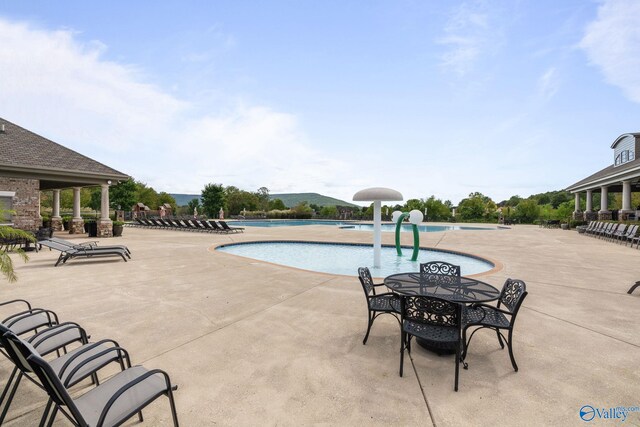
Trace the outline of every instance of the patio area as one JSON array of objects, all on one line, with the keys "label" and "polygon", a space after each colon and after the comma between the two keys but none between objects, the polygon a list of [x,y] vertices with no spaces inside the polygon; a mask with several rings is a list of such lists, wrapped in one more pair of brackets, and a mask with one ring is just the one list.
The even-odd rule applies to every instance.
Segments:
[{"label": "patio area", "polygon": [[[467,358],[469,369],[460,371],[460,391],[453,391],[454,364],[451,356],[436,356],[414,344],[410,358],[405,359],[404,378],[398,376],[400,333],[396,320],[384,315],[375,321],[366,346],[362,344],[368,316],[355,265],[351,277],[304,271],[216,252],[212,248],[222,243],[279,239],[371,243],[371,234],[324,226],[249,228],[244,233],[231,235],[125,228],[123,238],[103,240],[103,244],[126,244],[132,251],[132,261],[76,259],[54,269],[57,251],[31,252],[28,264],[16,263],[19,282],[0,287],[0,300],[23,298],[58,313],[61,321],[74,321],[86,328],[94,340],[113,338],[130,352],[133,363],[166,370],[179,387],[175,395],[179,419],[183,426],[228,425],[493,425],[583,425],[579,410],[584,404],[599,408],[640,406],[640,290],[631,295],[625,293],[639,279],[638,250],[567,231],[520,225],[507,230],[421,233],[421,245],[472,253],[501,263],[503,268],[481,278],[499,289],[508,277],[525,280],[529,294],[518,316],[514,337],[514,351],[520,370],[514,373],[507,350],[501,350],[493,331],[476,333]],[[26,381],[20,388],[8,416],[10,426],[37,425],[46,401],[45,393]],[[144,426],[171,425],[171,414],[163,397],[146,408]],[[628,413],[626,424],[640,424],[640,412]],[[2,359],[0,376],[9,376],[10,363]],[[393,244],[394,233],[382,233],[383,244]],[[411,233],[403,233],[403,243],[411,244]],[[60,415],[56,425],[69,425]],[[60,234],[83,242],[85,238]]]}]

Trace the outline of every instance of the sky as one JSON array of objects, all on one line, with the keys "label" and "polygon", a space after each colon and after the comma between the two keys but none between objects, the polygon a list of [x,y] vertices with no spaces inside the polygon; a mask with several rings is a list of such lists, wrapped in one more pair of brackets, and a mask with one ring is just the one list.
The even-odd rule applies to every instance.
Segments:
[{"label": "sky", "polygon": [[315,192],[348,201],[363,187],[388,187],[400,191],[405,199],[435,197],[456,203],[476,190],[497,201],[562,189],[613,163],[612,142],[621,134],[640,130],[640,0],[502,0],[470,1],[408,0],[134,1],[111,0],[107,2],[0,0],[0,116],[142,181],[161,192],[198,194],[208,182],[254,191],[264,186],[272,193]]}]

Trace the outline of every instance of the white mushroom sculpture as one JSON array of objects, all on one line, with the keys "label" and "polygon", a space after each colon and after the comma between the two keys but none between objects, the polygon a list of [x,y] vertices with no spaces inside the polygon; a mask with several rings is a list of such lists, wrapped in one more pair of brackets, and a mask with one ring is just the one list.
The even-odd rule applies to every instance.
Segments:
[{"label": "white mushroom sculpture", "polygon": [[353,197],[353,201],[373,201],[374,205],[374,213],[373,217],[374,223],[374,268],[379,268],[381,265],[381,201],[402,201],[403,197],[401,193],[393,189],[378,187],[374,187],[358,191]]}]

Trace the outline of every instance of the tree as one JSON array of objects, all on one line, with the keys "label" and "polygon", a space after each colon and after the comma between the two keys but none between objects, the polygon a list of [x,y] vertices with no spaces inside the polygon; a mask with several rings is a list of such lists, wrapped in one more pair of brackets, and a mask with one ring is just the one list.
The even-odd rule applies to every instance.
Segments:
[{"label": "tree", "polygon": [[284,210],[287,208],[286,207],[281,199],[274,199],[269,202],[269,206],[268,209],[271,210]]},{"label": "tree", "polygon": [[202,206],[208,217],[217,217],[219,210],[225,206],[225,190],[222,184],[216,184],[210,183],[205,186],[201,193]]},{"label": "tree", "polygon": [[188,210],[188,214],[191,215],[194,211],[196,209],[201,210],[201,207],[200,202],[198,198],[194,198],[188,202],[187,206]]},{"label": "tree", "polygon": [[99,188],[93,188],[91,194],[90,200],[88,206],[89,207],[95,211],[101,210],[101,206],[102,196],[101,188],[97,187]]},{"label": "tree", "polygon": [[404,210],[408,212],[408,211],[415,210],[424,211],[424,204],[422,200],[418,199],[408,199],[404,206]]},{"label": "tree", "polygon": [[158,195],[158,199],[159,205],[162,205],[166,203],[171,205],[174,209],[176,206],[176,201],[174,197],[165,192],[160,192]]},{"label": "tree", "polygon": [[[22,249],[18,248],[12,248],[12,245],[4,245],[0,244],[0,272],[7,280],[10,283],[17,281],[17,277],[14,270],[13,262],[9,254],[14,253],[18,255],[24,262],[28,262],[28,257]],[[35,237],[31,234],[24,231],[7,226],[0,226],[0,241],[9,242],[19,240],[26,240],[31,242],[35,242]],[[0,218],[4,212],[0,210]]]},{"label": "tree", "polygon": [[256,193],[240,190],[229,192],[229,186],[226,192],[226,204],[228,215],[239,215],[243,210],[254,211],[259,209],[261,201]]},{"label": "tree", "polygon": [[109,186],[109,197],[111,208],[119,208],[127,210],[131,209],[134,204],[138,202],[136,198],[136,184],[131,178],[126,181],[123,181],[115,185]]},{"label": "tree", "polygon": [[531,198],[524,200],[520,201],[516,207],[515,211],[513,216],[518,219],[522,223],[532,223],[540,217],[540,207],[535,199]]},{"label": "tree", "polygon": [[338,210],[336,206],[325,206],[320,209],[320,214],[322,217],[333,218],[337,217],[338,215]]},{"label": "tree", "polygon": [[269,193],[269,189],[265,187],[260,187],[257,191],[257,195],[260,202],[259,208],[264,211],[267,211],[269,208],[269,199],[270,201]]},{"label": "tree", "polygon": [[312,214],[312,209],[308,206],[308,202],[305,201],[300,203],[290,210],[294,213],[294,214],[296,218],[310,218]]},{"label": "tree", "polygon": [[483,196],[479,193],[473,193],[467,198],[462,200],[458,206],[457,212],[461,219],[465,221],[477,221],[481,220],[484,216],[485,212],[485,204],[483,200]]},{"label": "tree", "polygon": [[441,200],[437,199],[433,195],[424,201],[424,205],[427,210],[427,218],[432,221],[448,221],[451,217],[451,207],[447,206],[447,202],[451,205],[450,201],[444,202],[444,204]]}]

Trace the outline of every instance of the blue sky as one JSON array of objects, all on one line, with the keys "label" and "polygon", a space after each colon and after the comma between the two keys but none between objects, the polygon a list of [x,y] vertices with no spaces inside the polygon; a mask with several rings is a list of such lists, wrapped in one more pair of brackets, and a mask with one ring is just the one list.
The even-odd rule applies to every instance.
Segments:
[{"label": "blue sky", "polygon": [[408,198],[436,197],[457,203],[471,192],[480,191],[497,201],[566,187],[613,162],[611,143],[621,134],[640,130],[640,2],[634,0],[476,1],[154,1],[66,2],[0,0],[0,116],[118,169],[164,192],[197,193],[210,181],[252,190],[265,185],[273,192],[317,192],[347,200],[359,189],[376,186],[392,187]]}]

